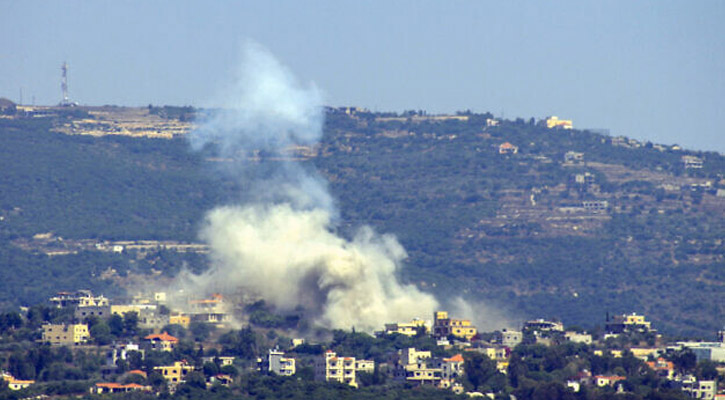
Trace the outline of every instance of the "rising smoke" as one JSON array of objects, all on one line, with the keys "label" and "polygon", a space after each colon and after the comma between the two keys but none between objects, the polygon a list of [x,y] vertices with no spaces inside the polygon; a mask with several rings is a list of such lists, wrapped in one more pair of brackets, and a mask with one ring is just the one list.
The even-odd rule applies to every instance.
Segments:
[{"label": "rising smoke", "polygon": [[[236,160],[252,159],[264,165],[259,176],[255,176],[239,204],[221,206],[209,212],[200,235],[211,247],[212,267],[204,274],[186,278],[187,291],[207,294],[211,288],[228,292],[249,291],[257,294],[278,308],[290,310],[301,305],[314,314],[317,323],[330,328],[360,328],[366,330],[380,329],[384,323],[431,316],[438,304],[433,296],[420,291],[414,286],[400,283],[396,276],[407,253],[393,236],[376,234],[371,227],[361,227],[351,240],[336,234],[336,211],[325,181],[319,174],[285,157],[295,146],[312,146],[321,139],[323,119],[322,95],[314,85],[304,86],[266,50],[251,42],[244,47],[242,64],[236,81],[223,96],[225,109],[217,113],[190,135],[191,145],[197,149],[213,145],[223,157]],[[246,167],[242,162],[231,171],[238,176],[245,175]]]}]

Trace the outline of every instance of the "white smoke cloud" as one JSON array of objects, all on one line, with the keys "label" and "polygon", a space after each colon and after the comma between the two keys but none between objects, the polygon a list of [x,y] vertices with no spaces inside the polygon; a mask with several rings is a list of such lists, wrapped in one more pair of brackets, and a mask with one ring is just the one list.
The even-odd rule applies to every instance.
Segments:
[{"label": "white smoke cloud", "polygon": [[511,318],[501,307],[492,307],[491,305],[481,302],[473,302],[464,300],[462,297],[456,297],[446,305],[451,311],[450,315],[471,319],[472,323],[476,326],[479,332],[489,332],[504,329],[514,330],[520,328],[523,321]]},{"label": "white smoke cloud", "polygon": [[[315,314],[317,323],[330,328],[360,328],[369,331],[382,328],[384,323],[430,316],[438,305],[434,297],[419,290],[414,286],[400,283],[396,276],[407,253],[392,235],[377,235],[370,227],[361,227],[353,239],[346,239],[334,233],[336,211],[325,181],[316,173],[293,162],[276,160],[267,162],[264,176],[255,178],[252,195],[246,195],[243,204],[219,207],[208,213],[201,236],[211,247],[212,268],[204,274],[187,279],[187,290],[208,294],[210,287],[234,293],[240,290],[253,291],[278,308],[291,310],[300,304]],[[303,86],[267,51],[257,44],[248,44],[244,50],[244,60],[237,81],[224,96],[227,107],[190,135],[191,145],[197,149],[212,144],[226,157],[243,159],[251,152],[261,150],[279,154],[291,146],[315,144],[321,137],[323,118],[322,95],[314,85]]]}]

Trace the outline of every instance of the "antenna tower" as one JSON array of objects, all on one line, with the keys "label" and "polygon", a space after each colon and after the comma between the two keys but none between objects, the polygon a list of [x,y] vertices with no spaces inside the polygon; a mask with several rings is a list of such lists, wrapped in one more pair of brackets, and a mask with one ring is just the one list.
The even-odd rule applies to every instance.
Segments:
[{"label": "antenna tower", "polygon": [[62,90],[62,98],[61,105],[67,105],[70,103],[68,94],[67,73],[68,66],[66,62],[64,62],[61,68],[62,72],[61,88]]}]

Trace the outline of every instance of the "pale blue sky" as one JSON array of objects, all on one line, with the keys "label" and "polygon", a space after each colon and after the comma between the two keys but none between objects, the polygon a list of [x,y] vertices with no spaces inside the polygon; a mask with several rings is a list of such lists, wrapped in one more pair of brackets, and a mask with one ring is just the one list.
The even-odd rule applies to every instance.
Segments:
[{"label": "pale blue sky", "polygon": [[327,105],[359,105],[376,110],[424,109],[433,112],[453,112],[457,110],[489,111],[507,118],[556,116],[573,119],[576,128],[608,128],[612,133],[695,149],[725,152],[722,122],[725,104],[725,1],[509,1],[181,1],[0,1],[0,96],[17,101],[22,87],[24,103],[53,104],[60,100],[60,66],[64,60],[70,64],[69,81],[71,98],[83,104],[156,105],[211,105],[218,90],[228,82],[238,61],[240,44],[251,39],[268,48],[304,82],[314,82],[325,94]]}]

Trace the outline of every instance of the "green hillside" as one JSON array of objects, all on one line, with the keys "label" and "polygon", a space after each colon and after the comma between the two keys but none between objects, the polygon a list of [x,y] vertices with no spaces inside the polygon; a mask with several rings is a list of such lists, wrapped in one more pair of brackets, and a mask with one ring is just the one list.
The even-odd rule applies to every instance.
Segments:
[{"label": "green hillside", "polygon": [[[717,197],[717,190],[724,188],[725,158],[719,154],[683,151],[648,143],[629,142],[586,131],[549,129],[533,120],[503,121],[492,127],[490,114],[466,114],[467,120],[435,120],[410,112],[397,119],[380,119],[389,115],[363,113],[351,115],[329,111],[322,144],[306,162],[327,177],[341,212],[344,231],[365,223],[398,237],[409,253],[404,278],[445,298],[456,294],[482,300],[516,318],[556,317],[571,325],[600,326],[606,313],[645,312],[657,328],[668,333],[710,336],[725,321],[725,197]],[[118,240],[145,239],[193,242],[203,213],[215,205],[234,200],[244,189],[244,182],[228,182],[215,173],[219,162],[206,162],[207,155],[190,152],[184,139],[142,139],[119,136],[91,137],[52,133],[59,119],[75,116],[55,116],[46,118],[0,119],[0,236],[0,273],[5,277],[0,302],[7,306],[38,301],[54,291],[82,286],[102,289],[116,286],[101,273],[112,267],[121,278],[155,269],[174,274],[185,259],[200,270],[206,263],[200,255],[159,252],[112,254],[87,251],[50,257],[18,244],[33,242],[33,234],[52,232],[67,243],[75,239]],[[684,168],[683,154],[703,159],[703,168]],[[499,146],[506,141],[518,147],[517,153],[500,154]],[[582,161],[563,162],[567,151],[584,153]],[[595,202],[602,210],[586,209],[583,202]],[[21,289],[43,281],[32,290]]]}]

